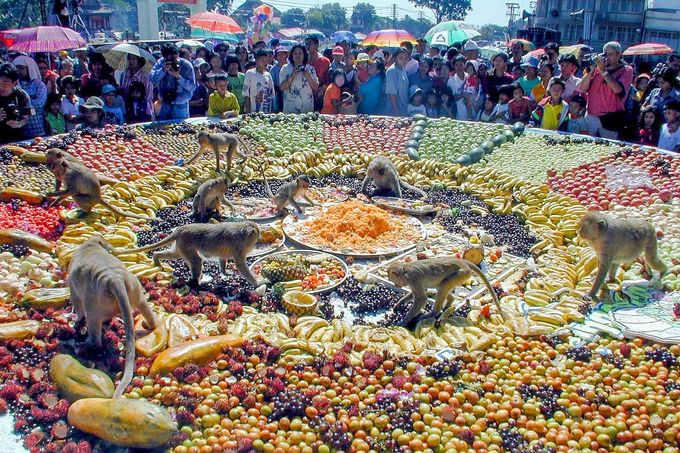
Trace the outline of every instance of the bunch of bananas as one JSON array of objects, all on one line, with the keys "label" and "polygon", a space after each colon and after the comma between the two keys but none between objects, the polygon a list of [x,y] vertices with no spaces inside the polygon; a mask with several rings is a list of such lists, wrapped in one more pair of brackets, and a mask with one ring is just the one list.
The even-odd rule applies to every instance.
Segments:
[{"label": "bunch of bananas", "polygon": [[330,342],[344,342],[348,340],[352,337],[352,327],[343,320],[333,319],[330,323],[321,317],[313,316],[303,316],[298,319],[297,323],[293,329],[293,333],[297,338],[313,342],[329,343]]},{"label": "bunch of bananas", "polygon": [[244,313],[231,324],[228,329],[230,334],[241,337],[245,339],[261,339],[275,346],[279,346],[283,341],[288,339],[294,335],[287,316],[281,313],[260,313],[246,312],[244,309]]},{"label": "bunch of bananas", "polygon": [[395,354],[420,354],[426,349],[423,341],[413,336],[412,332],[402,327],[383,327],[361,326],[353,326],[354,333],[353,337],[354,341],[368,345],[369,348],[373,348],[377,350],[386,350]]}]

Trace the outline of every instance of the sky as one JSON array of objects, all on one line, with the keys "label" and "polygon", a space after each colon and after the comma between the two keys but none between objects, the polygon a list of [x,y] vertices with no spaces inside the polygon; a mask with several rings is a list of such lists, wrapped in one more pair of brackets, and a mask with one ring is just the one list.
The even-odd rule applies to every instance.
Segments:
[{"label": "sky", "polygon": [[[337,1],[346,8],[349,16],[355,4],[363,1],[374,5],[379,16],[391,16],[392,4],[397,3],[397,14],[401,18],[408,14],[412,17],[418,17],[420,10],[406,0],[272,0],[266,2],[282,10],[298,7],[304,10],[317,5]],[[468,15],[465,22],[475,25],[494,24],[507,25],[506,6],[507,0],[472,0],[473,9]],[[520,4],[520,15],[523,9],[529,9],[530,0],[510,0]],[[431,10],[422,10],[425,16],[434,21]],[[242,4],[242,0],[235,0],[233,6],[235,8]]]}]

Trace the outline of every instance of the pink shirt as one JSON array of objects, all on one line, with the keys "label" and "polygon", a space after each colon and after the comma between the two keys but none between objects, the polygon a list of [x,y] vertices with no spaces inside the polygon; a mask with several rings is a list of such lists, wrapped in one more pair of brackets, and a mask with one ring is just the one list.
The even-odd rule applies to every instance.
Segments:
[{"label": "pink shirt", "polygon": [[616,95],[607,84],[599,69],[595,69],[591,77],[590,87],[587,93],[588,108],[587,109],[589,114],[599,116],[609,113],[625,110],[625,103],[628,92],[633,79],[633,70],[631,66],[625,65],[611,72],[609,76],[621,84],[622,92]]}]

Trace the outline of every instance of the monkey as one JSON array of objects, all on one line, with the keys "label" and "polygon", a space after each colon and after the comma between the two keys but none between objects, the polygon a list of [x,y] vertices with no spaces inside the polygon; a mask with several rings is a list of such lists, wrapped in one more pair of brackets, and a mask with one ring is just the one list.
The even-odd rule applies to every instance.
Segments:
[{"label": "monkey", "polygon": [[[56,161],[62,160],[83,165],[81,161],[69,153],[58,148],[52,148],[46,151],[46,163],[49,169],[52,170]],[[119,181],[113,178],[98,174],[96,175],[101,185],[116,185]],[[59,190],[61,186],[61,180],[55,177],[55,190]]]},{"label": "monkey", "polygon": [[164,239],[156,243],[134,249],[118,249],[114,253],[132,253],[155,250],[168,245],[172,246],[167,250],[153,253],[153,262],[158,266],[161,259],[166,260],[181,258],[186,262],[192,275],[190,286],[197,286],[202,276],[203,258],[218,257],[221,273],[226,274],[226,260],[232,258],[237,268],[250,284],[257,287],[259,283],[246,264],[246,258],[256,245],[259,238],[259,229],[256,223],[249,221],[212,224],[191,224],[180,226]]},{"label": "monkey", "polygon": [[274,204],[279,213],[283,213],[288,204],[292,204],[299,214],[304,212],[302,208],[296,200],[296,198],[302,198],[313,207],[316,204],[308,197],[307,192],[311,183],[309,177],[303,173],[295,179],[283,185],[277,190],[276,194],[273,194],[269,185],[265,173],[264,168],[260,163],[260,167],[264,181],[265,189],[267,194]]},{"label": "monkey", "polygon": [[106,202],[101,196],[101,190],[100,183],[96,175],[89,169],[81,164],[62,159],[59,159],[52,164],[52,171],[56,178],[65,184],[65,189],[48,193],[46,197],[55,198],[51,205],[54,206],[70,195],[78,206],[81,211],[87,216],[97,204],[101,204],[111,211],[120,216],[149,220],[148,217],[138,215],[124,212]]},{"label": "monkey", "polygon": [[226,199],[225,194],[228,184],[225,176],[219,178],[211,179],[206,181],[200,185],[193,200],[193,214],[200,217],[200,222],[204,221],[207,211],[214,211],[218,213],[222,203],[226,205],[234,212],[234,206]]},{"label": "monkey", "polygon": [[399,287],[410,286],[411,294],[404,296],[398,304],[412,297],[414,301],[411,308],[402,321],[402,325],[407,325],[420,314],[427,301],[426,288],[437,288],[437,294],[433,310],[424,317],[447,318],[456,308],[451,306],[443,315],[442,310],[448,296],[454,288],[468,282],[471,276],[475,274],[482,280],[497,306],[501,315],[503,315],[498,298],[489,281],[477,266],[468,261],[449,256],[442,256],[405,263],[392,263],[387,270],[389,280]]},{"label": "monkey", "polygon": [[590,299],[595,298],[606,278],[613,282],[620,264],[634,261],[644,252],[646,265],[664,275],[668,267],[659,259],[657,251],[657,238],[655,229],[649,222],[637,219],[616,219],[595,211],[589,211],[582,219],[579,226],[579,234],[595,251],[598,261],[598,270],[590,292],[583,298]]},{"label": "monkey", "polygon": [[222,150],[227,149],[227,173],[231,170],[232,161],[234,153],[238,154],[244,162],[248,157],[239,151],[239,146],[245,149],[247,147],[241,138],[237,135],[229,133],[210,133],[206,131],[200,131],[197,135],[197,139],[200,147],[198,152],[187,161],[186,166],[191,164],[207,151],[213,150],[216,161],[216,171],[220,173],[220,164],[219,155]]},{"label": "monkey", "polygon": [[102,324],[117,315],[121,316],[125,329],[125,367],[123,376],[114,393],[114,398],[119,398],[132,379],[135,357],[133,309],[139,310],[146,321],[150,330],[155,329],[158,322],[144,295],[140,282],[132,273],[127,270],[122,262],[111,254],[113,247],[100,236],[94,236],[83,243],[75,252],[69,266],[68,281],[71,299],[77,323],[84,317],[86,321],[89,345],[102,348]]},{"label": "monkey", "polygon": [[361,193],[365,193],[369,182],[372,180],[376,188],[374,195],[390,191],[398,198],[402,198],[402,189],[409,189],[418,193],[424,199],[427,195],[424,191],[401,180],[398,172],[395,166],[387,157],[381,156],[377,156],[372,160],[368,166],[365,178],[362,183]]}]

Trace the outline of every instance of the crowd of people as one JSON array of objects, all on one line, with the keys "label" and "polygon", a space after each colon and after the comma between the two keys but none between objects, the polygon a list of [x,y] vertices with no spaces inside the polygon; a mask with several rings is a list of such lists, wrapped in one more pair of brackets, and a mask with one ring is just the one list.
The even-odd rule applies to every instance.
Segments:
[{"label": "crowd of people", "polygon": [[193,48],[168,43],[148,49],[157,59],[150,72],[145,58],[129,54],[125,70],[113,70],[103,54],[92,49],[54,55],[9,53],[0,66],[0,141],[5,142],[67,132],[74,129],[160,120],[177,120],[201,116],[228,118],[251,112],[283,113],[363,114],[402,116],[421,115],[498,123],[524,122],[530,126],[642,143],[676,151],[680,150],[680,55],[672,54],[654,69],[644,62],[634,67],[623,60],[621,44],[612,41],[604,46],[602,53],[559,55],[559,45],[549,42],[540,58],[525,52],[521,42],[514,42],[509,53],[499,52],[489,61],[480,58],[480,50],[474,41],[443,50],[428,46],[422,39],[415,45],[405,41],[398,49],[380,49],[375,46],[361,47],[344,41],[322,51],[317,38],[312,36],[289,49],[279,46],[277,40],[256,43],[252,48],[240,45],[233,48],[224,43]]}]

